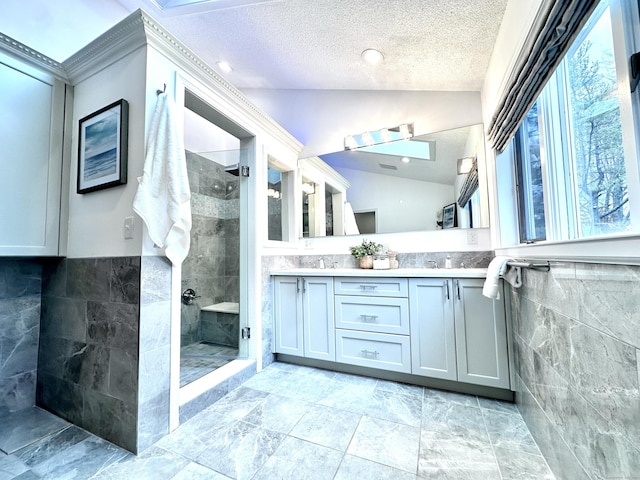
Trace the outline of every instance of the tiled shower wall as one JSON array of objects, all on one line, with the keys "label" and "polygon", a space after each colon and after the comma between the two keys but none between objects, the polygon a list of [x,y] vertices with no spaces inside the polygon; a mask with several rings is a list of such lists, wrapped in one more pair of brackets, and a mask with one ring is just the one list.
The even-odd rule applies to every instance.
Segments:
[{"label": "tiled shower wall", "polygon": [[117,257],[113,258],[64,259],[46,261],[43,271],[42,308],[38,362],[37,404],[103,438],[134,452],[141,451],[168,432],[170,360],[170,301],[171,267],[163,257]]},{"label": "tiled shower wall", "polygon": [[640,325],[640,267],[573,263],[560,264],[555,263],[549,273],[525,269],[522,288],[511,290],[517,382],[516,401],[521,412],[558,480],[607,479],[636,479],[640,470],[640,395],[639,391]]},{"label": "tiled shower wall", "polygon": [[37,358],[41,305],[42,268],[38,262],[30,260],[12,260],[0,259],[0,415],[30,407],[35,404],[36,388]]},{"label": "tiled shower wall", "polygon": [[199,316],[201,307],[222,302],[239,302],[239,199],[238,178],[226,172],[223,166],[211,160],[187,151],[187,167],[192,197],[191,203],[192,215],[191,245],[189,254],[182,265],[182,291],[188,288],[194,289],[199,297],[190,305],[182,305],[181,346],[199,341]]},{"label": "tiled shower wall", "polygon": [[38,405],[87,430],[132,451],[136,451],[137,400],[140,279],[140,257],[64,259],[47,262],[44,267],[40,345],[38,359]]}]

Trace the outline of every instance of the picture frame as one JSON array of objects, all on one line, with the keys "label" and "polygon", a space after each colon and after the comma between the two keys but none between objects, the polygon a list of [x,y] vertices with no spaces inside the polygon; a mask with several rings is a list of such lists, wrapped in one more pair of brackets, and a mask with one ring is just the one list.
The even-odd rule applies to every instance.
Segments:
[{"label": "picture frame", "polygon": [[120,185],[127,184],[128,134],[128,101],[121,99],[79,120],[78,155],[77,182],[77,194],[83,194]]},{"label": "picture frame", "polygon": [[453,228],[457,227],[457,212],[456,203],[452,203],[443,207],[442,225],[442,229]]}]

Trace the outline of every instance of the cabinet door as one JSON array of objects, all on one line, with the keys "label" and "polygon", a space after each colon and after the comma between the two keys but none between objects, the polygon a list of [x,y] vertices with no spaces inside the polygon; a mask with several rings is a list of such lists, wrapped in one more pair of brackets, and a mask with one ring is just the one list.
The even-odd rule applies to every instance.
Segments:
[{"label": "cabinet door", "polygon": [[274,328],[275,340],[275,352],[300,356],[304,355],[303,342],[302,299],[300,291],[302,280],[297,277],[283,277],[274,277],[274,308],[275,324]]},{"label": "cabinet door", "polygon": [[0,256],[41,256],[58,255],[61,200],[64,106],[64,84],[47,74],[0,53],[0,83],[2,87],[0,98],[0,143],[2,150],[0,157],[0,217],[2,224],[0,231]]},{"label": "cabinet door", "polygon": [[301,278],[302,286],[302,303],[304,330],[304,357],[335,361],[334,307],[333,290],[333,278],[311,277]]},{"label": "cabinet door", "polygon": [[501,300],[493,300],[483,296],[482,291],[484,281],[479,279],[458,279],[454,281],[455,307],[455,320],[457,351],[458,381],[487,386],[502,388],[509,388],[509,378],[505,310],[503,300],[504,296],[501,291]]},{"label": "cabinet door", "polygon": [[456,380],[456,362],[453,299],[452,285],[451,280],[439,279],[410,279],[409,284],[409,303],[411,338],[412,373],[415,374],[450,380]]}]

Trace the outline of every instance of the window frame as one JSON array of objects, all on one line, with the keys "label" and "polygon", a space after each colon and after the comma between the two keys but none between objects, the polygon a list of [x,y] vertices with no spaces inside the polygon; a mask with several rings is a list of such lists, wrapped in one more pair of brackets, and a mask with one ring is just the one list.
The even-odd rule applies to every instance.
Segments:
[{"label": "window frame", "polygon": [[[545,211],[547,238],[530,244],[523,243],[515,244],[521,234],[495,236],[496,245],[496,255],[504,255],[521,258],[629,264],[640,265],[637,242],[640,238],[640,167],[638,157],[640,145],[640,119],[640,102],[640,87],[632,95],[630,89],[628,59],[632,53],[639,50],[640,38],[638,23],[631,20],[640,18],[638,1],[613,0],[609,2],[614,46],[614,60],[616,67],[621,119],[623,131],[623,144],[630,202],[630,207],[636,214],[631,217],[633,231],[578,238],[574,234],[578,226],[575,216],[567,214],[566,199],[570,197],[570,180],[566,176],[564,182],[557,182],[561,162],[545,173]],[[549,148],[546,131],[559,121],[558,114],[543,118],[542,127],[546,133],[541,133],[541,148]],[[508,148],[501,154],[511,157],[511,172],[496,172],[499,176],[508,175],[517,178],[515,163],[516,148]],[[564,150],[563,155],[570,155],[571,144],[563,140],[554,148]],[[509,225],[510,219],[506,217],[498,230],[513,230],[515,225]],[[562,210],[565,214],[552,216],[547,215],[548,209]],[[557,240],[559,236],[569,234],[569,238]],[[538,101],[549,101],[545,94]],[[500,164],[505,165],[505,161],[501,159]],[[565,104],[556,107],[566,108]],[[496,177],[497,184],[502,181]]]}]

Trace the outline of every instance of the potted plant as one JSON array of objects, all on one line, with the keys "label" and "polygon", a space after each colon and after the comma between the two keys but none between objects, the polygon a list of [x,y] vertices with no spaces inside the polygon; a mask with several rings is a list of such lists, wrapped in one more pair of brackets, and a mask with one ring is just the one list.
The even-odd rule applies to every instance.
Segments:
[{"label": "potted plant", "polygon": [[359,245],[349,247],[352,255],[357,259],[359,259],[360,268],[373,268],[373,255],[380,251],[383,247],[381,244],[363,239],[362,243]]}]

